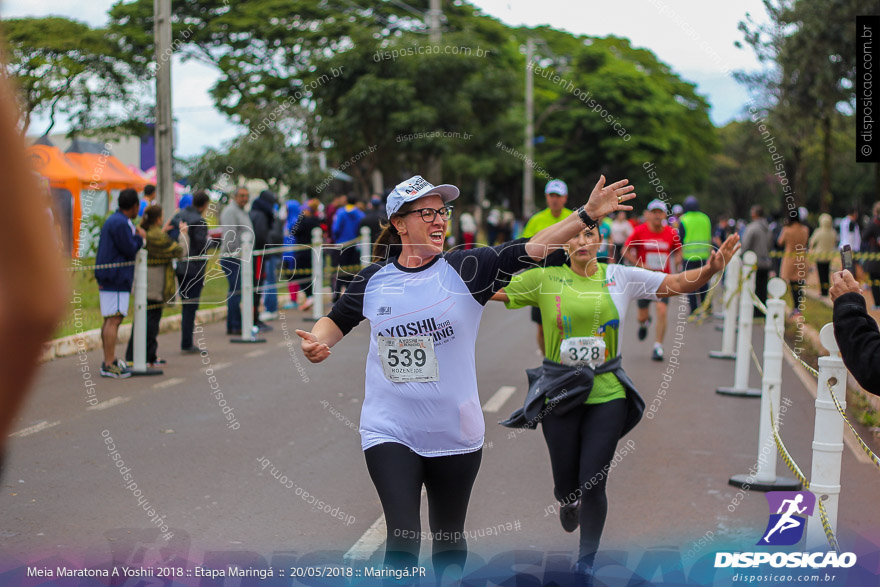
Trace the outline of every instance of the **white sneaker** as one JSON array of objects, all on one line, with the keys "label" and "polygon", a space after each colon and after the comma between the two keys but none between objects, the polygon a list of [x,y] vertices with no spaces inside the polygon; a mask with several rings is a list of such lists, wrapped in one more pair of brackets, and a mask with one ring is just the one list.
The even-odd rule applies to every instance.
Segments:
[{"label": "white sneaker", "polygon": [[260,313],[259,317],[260,321],[264,322],[276,320],[278,317],[278,312],[269,312],[265,311]]}]

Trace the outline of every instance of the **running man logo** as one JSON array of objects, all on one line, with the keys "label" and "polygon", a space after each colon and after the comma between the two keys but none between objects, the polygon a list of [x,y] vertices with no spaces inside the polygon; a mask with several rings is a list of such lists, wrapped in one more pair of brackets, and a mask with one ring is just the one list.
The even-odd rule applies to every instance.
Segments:
[{"label": "running man logo", "polygon": [[795,492],[770,492],[766,494],[769,506],[770,514],[767,527],[758,545],[772,545],[783,546],[797,544],[802,538],[806,524],[806,517],[812,516],[816,503],[816,498],[814,494],[808,491],[799,491]]}]

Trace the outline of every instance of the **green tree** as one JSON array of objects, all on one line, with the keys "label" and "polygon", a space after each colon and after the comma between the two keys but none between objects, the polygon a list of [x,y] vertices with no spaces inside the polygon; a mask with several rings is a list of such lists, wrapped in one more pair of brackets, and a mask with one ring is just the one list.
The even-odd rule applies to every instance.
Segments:
[{"label": "green tree", "polygon": [[127,85],[132,81],[132,70],[105,35],[105,31],[91,28],[85,24],[59,17],[11,19],[0,21],[0,26],[7,48],[6,75],[17,84],[21,97],[22,132],[27,133],[34,116],[45,115],[49,116],[49,126],[42,132],[47,133],[55,126],[57,116],[64,114],[73,119],[75,128],[87,128],[95,124],[92,117],[127,97]]},{"label": "green tree", "polygon": [[573,44],[561,38],[562,33],[553,32],[544,51],[536,62],[543,70],[534,69],[536,92],[536,134],[547,138],[538,148],[538,159],[549,172],[570,182],[570,191],[587,194],[600,173],[610,178],[628,177],[641,194],[651,191],[643,165],[653,161],[667,194],[678,199],[708,187],[711,156],[719,146],[708,114],[709,103],[696,92],[694,84],[684,81],[650,51],[631,47],[628,40],[614,37],[599,39],[583,37]]}]

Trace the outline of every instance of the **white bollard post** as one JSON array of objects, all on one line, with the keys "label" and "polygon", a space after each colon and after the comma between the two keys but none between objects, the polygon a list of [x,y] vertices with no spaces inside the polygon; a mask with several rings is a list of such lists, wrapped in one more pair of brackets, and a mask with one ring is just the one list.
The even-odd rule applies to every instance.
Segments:
[{"label": "white bollard post", "polygon": [[771,423],[771,408],[778,424],[781,415],[780,408],[783,356],[783,341],[781,335],[784,330],[784,320],[786,309],[784,297],[788,287],[783,279],[773,278],[768,285],[767,315],[765,323],[762,388],[759,430],[758,457],[756,461],[757,473],[736,475],[730,478],[729,484],[737,487],[762,491],[795,491],[801,488],[800,482],[793,478],[777,476],[777,451]]},{"label": "white bollard post", "polygon": [[724,276],[724,287],[723,308],[724,316],[722,340],[722,349],[718,351],[710,351],[708,355],[712,358],[725,359],[735,359],[736,324],[738,308],[737,288],[742,270],[742,258],[738,251],[727,265]]},{"label": "white bollard post", "polygon": [[753,315],[753,302],[750,293],[755,291],[755,265],[757,261],[757,255],[752,251],[747,251],[743,256],[743,265],[742,269],[748,277],[743,284],[739,299],[739,308],[734,387],[720,387],[715,391],[720,394],[747,397],[761,397],[761,390],[748,387],[751,362],[751,350]]},{"label": "white bollard post", "polygon": [[[839,353],[839,348],[835,340],[832,323],[828,323],[820,330],[820,342],[831,355],[818,358],[819,370],[816,407],[810,489],[816,496],[817,500],[822,500],[832,530],[836,533],[840,488],[841,463],[844,446],[843,441],[844,423],[833,402],[828,386],[829,384],[842,408],[846,409],[846,389],[847,371]],[[828,549],[828,544],[821,521],[818,508],[808,520],[806,544],[807,549]]]},{"label": "white bollard post", "polygon": [[254,289],[253,284],[254,274],[253,265],[254,261],[253,240],[253,234],[249,231],[244,231],[241,236],[242,242],[240,264],[241,292],[242,329],[241,338],[231,339],[231,342],[242,343],[265,343],[267,339],[257,338],[254,325]]},{"label": "white bollard post", "polygon": [[371,233],[370,228],[366,226],[362,226],[360,229],[360,241],[359,245],[360,253],[360,264],[365,267],[371,263],[372,256],[371,253]]},{"label": "white bollard post", "polygon": [[131,333],[133,344],[133,362],[131,370],[133,376],[148,375],[160,375],[164,372],[160,369],[148,368],[146,364],[147,342],[147,266],[147,252],[145,248],[141,248],[136,254],[134,270],[134,310]]},{"label": "white bollard post", "polygon": [[318,321],[324,314],[323,285],[324,274],[323,269],[323,231],[317,227],[312,230],[312,278],[313,284],[312,291],[313,299],[312,314],[311,321]]}]

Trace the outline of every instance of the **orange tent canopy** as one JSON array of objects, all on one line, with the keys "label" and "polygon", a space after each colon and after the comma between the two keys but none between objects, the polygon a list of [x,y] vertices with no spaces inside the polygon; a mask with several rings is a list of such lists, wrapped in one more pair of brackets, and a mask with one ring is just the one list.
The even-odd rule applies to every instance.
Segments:
[{"label": "orange tent canopy", "polygon": [[70,189],[71,184],[75,182],[77,190],[81,183],[89,181],[88,174],[77,165],[71,163],[57,147],[38,144],[28,147],[27,152],[34,171],[47,178],[53,187],[64,187]]},{"label": "orange tent canopy", "polygon": [[104,186],[108,189],[123,189],[129,186],[129,178],[119,172],[109,164],[108,157],[100,154],[90,153],[65,153],[66,158],[88,174],[90,185],[93,181],[96,185]]}]

